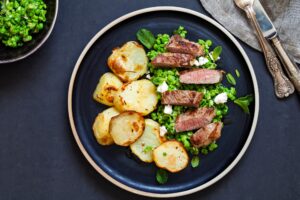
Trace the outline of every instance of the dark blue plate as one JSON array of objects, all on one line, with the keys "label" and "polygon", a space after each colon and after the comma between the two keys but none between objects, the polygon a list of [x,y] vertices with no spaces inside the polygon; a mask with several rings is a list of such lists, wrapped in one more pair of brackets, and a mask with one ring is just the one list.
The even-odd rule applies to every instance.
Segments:
[{"label": "dark blue plate", "polygon": [[[258,113],[258,92],[256,79],[251,65],[245,53],[233,36],[213,20],[196,12],[186,9],[174,7],[155,7],[137,11],[126,15],[116,20],[105,27],[91,40],[82,53],[77,62],[70,81],[68,107],[71,126],[77,143],[86,158],[97,171],[110,181],[122,188],[138,194],[155,197],[167,197],[185,195],[202,189],[212,184],[229,172],[242,156],[249,144],[255,129]],[[91,128],[96,115],[107,107],[95,102],[91,97],[101,75],[109,70],[106,63],[112,49],[130,40],[136,40],[136,32],[141,28],[147,28],[156,34],[161,33],[171,33],[180,25],[184,26],[188,32],[187,38],[195,41],[200,38],[213,40],[214,46],[220,45],[224,48],[219,65],[225,71],[234,73],[235,68],[239,70],[241,76],[237,81],[236,89],[239,96],[251,93],[255,95],[255,101],[250,108],[251,115],[246,115],[237,105],[229,104],[229,114],[226,120],[231,122],[224,127],[221,138],[218,142],[219,148],[215,151],[206,156],[201,156],[201,163],[199,167],[194,169],[189,167],[178,173],[169,175],[169,180],[165,185],[159,185],[155,179],[156,167],[152,164],[143,163],[134,158],[127,148],[116,146],[100,146],[95,139]]]}]

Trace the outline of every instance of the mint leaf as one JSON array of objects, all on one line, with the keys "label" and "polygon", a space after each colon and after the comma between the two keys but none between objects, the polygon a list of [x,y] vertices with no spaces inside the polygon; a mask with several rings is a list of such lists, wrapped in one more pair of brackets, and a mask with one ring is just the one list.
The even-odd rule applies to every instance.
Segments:
[{"label": "mint leaf", "polygon": [[239,78],[240,76],[240,74],[238,70],[236,68],[235,72],[237,77]]},{"label": "mint leaf", "polygon": [[234,77],[229,73],[227,73],[226,76],[228,83],[230,83],[232,85],[236,85],[236,81]]},{"label": "mint leaf", "polygon": [[215,47],[212,53],[212,57],[215,62],[219,57],[222,51],[222,47],[221,46],[217,46],[216,49]]},{"label": "mint leaf", "polygon": [[168,178],[168,174],[166,170],[162,169],[158,169],[156,173],[156,179],[159,184],[163,184],[167,182]]},{"label": "mint leaf", "polygon": [[149,30],[145,29],[140,29],[136,34],[137,38],[146,48],[151,49],[155,42],[155,38],[153,34]]},{"label": "mint leaf", "polygon": [[254,99],[252,94],[242,97],[237,98],[239,99],[234,100],[234,103],[241,107],[245,113],[249,114],[250,112],[248,107],[253,100]]}]

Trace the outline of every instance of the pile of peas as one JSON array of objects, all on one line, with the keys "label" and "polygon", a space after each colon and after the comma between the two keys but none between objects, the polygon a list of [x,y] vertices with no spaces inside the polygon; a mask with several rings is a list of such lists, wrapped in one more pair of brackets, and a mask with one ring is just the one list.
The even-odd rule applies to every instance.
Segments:
[{"label": "pile of peas", "polygon": [[38,33],[40,31],[44,28],[44,24],[46,20],[47,7],[43,0],[5,0],[0,2],[0,6],[1,10],[0,15],[0,39],[4,45],[15,48],[23,45],[23,44],[32,40],[32,34]]}]

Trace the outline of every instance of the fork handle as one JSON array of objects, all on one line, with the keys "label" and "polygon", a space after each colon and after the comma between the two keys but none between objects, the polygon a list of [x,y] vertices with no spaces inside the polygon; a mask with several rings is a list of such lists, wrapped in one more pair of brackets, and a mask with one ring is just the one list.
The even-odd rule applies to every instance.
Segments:
[{"label": "fork handle", "polygon": [[296,64],[289,56],[286,52],[282,45],[278,36],[273,37],[271,40],[278,56],[280,58],[281,62],[283,65],[287,74],[294,85],[295,88],[300,95],[300,71],[297,65]]},{"label": "fork handle", "polygon": [[294,87],[287,77],[285,76],[280,63],[278,59],[267,41],[264,37],[256,18],[255,13],[255,12],[252,7],[253,6],[247,6],[245,9],[245,13],[246,11],[248,17],[256,30],[258,39],[261,47],[263,51],[268,69],[271,74],[273,78],[275,93],[278,98],[283,98],[288,96],[294,92]]}]

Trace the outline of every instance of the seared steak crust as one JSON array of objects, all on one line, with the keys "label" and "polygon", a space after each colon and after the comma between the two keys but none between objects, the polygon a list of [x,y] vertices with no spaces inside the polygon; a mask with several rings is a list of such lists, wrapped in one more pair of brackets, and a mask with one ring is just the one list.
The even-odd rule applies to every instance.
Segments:
[{"label": "seared steak crust", "polygon": [[191,67],[193,63],[192,61],[194,60],[194,56],[190,55],[191,54],[173,53],[163,53],[156,56],[151,63],[152,63],[153,66],[158,67]]},{"label": "seared steak crust", "polygon": [[188,41],[190,40],[185,39],[178,35],[173,35],[170,40],[166,47],[167,51],[177,53],[181,53],[190,54],[196,57],[204,55],[204,50],[202,46],[194,42]]},{"label": "seared steak crust", "polygon": [[187,90],[175,90],[173,91],[167,91],[163,93],[162,94],[162,99],[161,103],[165,105],[181,105],[185,106],[198,107],[201,100],[202,100],[203,94],[199,92]]},{"label": "seared steak crust", "polygon": [[194,110],[188,111],[184,113],[179,115],[176,120],[175,127],[176,132],[180,132],[193,130],[198,129],[210,123],[215,116],[216,115],[215,110],[214,108],[208,107],[202,107]]},{"label": "seared steak crust", "polygon": [[220,138],[221,134],[221,131],[223,124],[222,122],[214,122],[216,123],[211,123],[207,125],[200,129],[191,136],[191,142],[193,145],[194,146],[198,148],[201,147],[206,146]]}]

